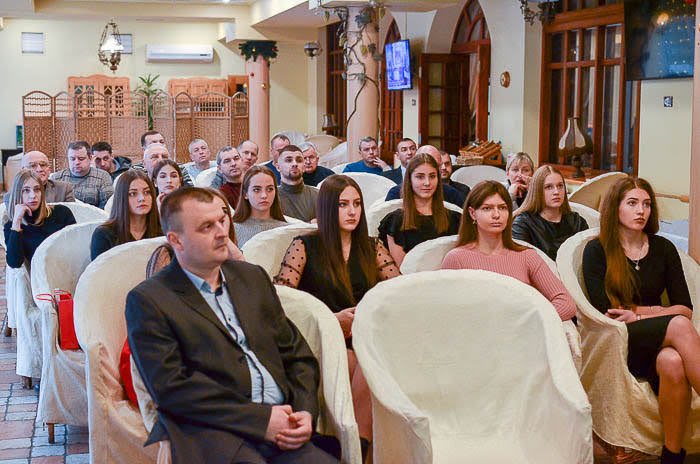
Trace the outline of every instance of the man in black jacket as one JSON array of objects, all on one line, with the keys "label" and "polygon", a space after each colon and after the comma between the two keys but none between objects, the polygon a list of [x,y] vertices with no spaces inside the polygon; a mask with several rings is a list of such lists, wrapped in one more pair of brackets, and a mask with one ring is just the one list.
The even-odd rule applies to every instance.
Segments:
[{"label": "man in black jacket", "polygon": [[414,141],[409,138],[403,138],[397,143],[395,156],[398,157],[401,164],[399,167],[383,172],[381,175],[395,182],[396,184],[401,185],[406,169],[406,167],[411,158],[417,153],[417,147]]},{"label": "man in black jacket", "polygon": [[196,188],[183,188],[168,195],[161,205],[162,226],[176,257],[168,267],[136,287],[127,295],[126,316],[130,349],[144,383],[158,407],[158,418],[147,443],[170,439],[174,463],[330,463],[338,461],[310,443],[319,407],[317,397],[319,378],[318,364],[301,334],[285,316],[273,286],[262,268],[244,262],[228,260],[228,231],[230,222],[220,200],[207,190]]}]

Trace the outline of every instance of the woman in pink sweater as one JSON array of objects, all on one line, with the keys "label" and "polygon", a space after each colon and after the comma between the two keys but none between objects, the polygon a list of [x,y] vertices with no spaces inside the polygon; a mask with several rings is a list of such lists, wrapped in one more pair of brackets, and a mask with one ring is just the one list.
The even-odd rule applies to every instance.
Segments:
[{"label": "woman in pink sweater", "polygon": [[575,303],[561,282],[535,250],[514,243],[511,234],[513,208],[511,198],[503,184],[493,181],[483,181],[476,185],[470,193],[465,204],[459,231],[458,245],[445,256],[442,265],[442,269],[479,269],[498,273],[512,277],[534,287],[550,301],[563,321],[573,318],[576,313]]}]

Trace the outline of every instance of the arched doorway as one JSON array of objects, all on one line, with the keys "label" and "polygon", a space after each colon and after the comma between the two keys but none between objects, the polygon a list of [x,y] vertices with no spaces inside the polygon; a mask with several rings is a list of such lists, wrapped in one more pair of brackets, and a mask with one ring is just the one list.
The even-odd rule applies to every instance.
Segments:
[{"label": "arched doorway", "polygon": [[421,143],[433,145],[452,154],[457,154],[459,149],[475,139],[484,140],[488,137],[488,83],[490,63],[490,37],[485,17],[478,0],[469,0],[465,5],[454,33],[451,54],[421,54],[420,125]]},{"label": "arched doorway", "polygon": [[[381,156],[387,163],[392,164],[396,145],[403,136],[403,91],[399,90],[388,90],[387,86],[386,71],[386,60],[382,60],[381,81],[381,117],[380,134],[382,142],[381,152]],[[394,20],[388,30],[384,43],[388,44],[401,40],[400,33],[396,20]]]}]

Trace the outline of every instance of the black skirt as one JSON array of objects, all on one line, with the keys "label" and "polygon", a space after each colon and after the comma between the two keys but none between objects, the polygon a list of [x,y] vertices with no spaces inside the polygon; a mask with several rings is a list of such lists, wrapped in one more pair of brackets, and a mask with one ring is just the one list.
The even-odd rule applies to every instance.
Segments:
[{"label": "black skirt", "polygon": [[656,368],[656,359],[662,347],[663,340],[665,339],[668,325],[673,318],[678,315],[668,315],[640,320],[627,324],[628,338],[628,358],[627,362],[630,373],[635,377],[645,379],[648,381],[654,392],[658,397],[659,387],[659,378]]}]

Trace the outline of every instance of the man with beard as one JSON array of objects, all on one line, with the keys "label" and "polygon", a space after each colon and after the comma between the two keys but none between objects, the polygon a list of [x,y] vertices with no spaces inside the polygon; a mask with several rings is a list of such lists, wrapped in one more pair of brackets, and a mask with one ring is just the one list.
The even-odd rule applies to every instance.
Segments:
[{"label": "man with beard", "polygon": [[316,217],[316,202],[319,190],[305,185],[303,179],[303,172],[304,158],[301,149],[294,145],[287,145],[281,149],[276,163],[281,177],[281,182],[278,193],[283,214],[306,222],[310,221]]},{"label": "man with beard", "polygon": [[237,150],[231,146],[225,146],[218,151],[216,161],[218,167],[218,171],[226,181],[219,189],[224,195],[232,208],[236,209],[241,192],[241,184],[244,172],[243,165],[243,161]]}]

